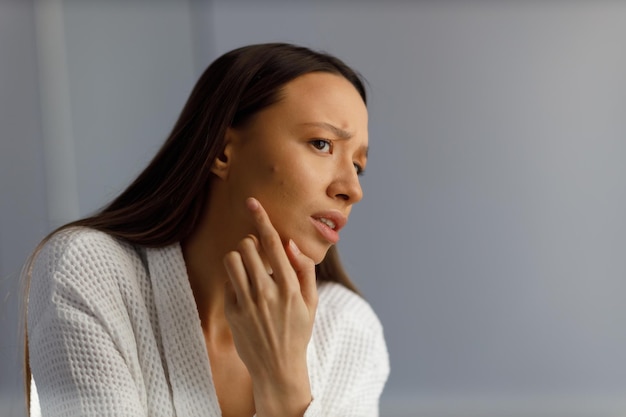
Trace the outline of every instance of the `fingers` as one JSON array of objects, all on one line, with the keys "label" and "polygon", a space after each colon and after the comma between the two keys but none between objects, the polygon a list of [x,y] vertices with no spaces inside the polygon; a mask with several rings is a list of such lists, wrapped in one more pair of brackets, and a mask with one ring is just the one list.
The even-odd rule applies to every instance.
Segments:
[{"label": "fingers", "polygon": [[[242,239],[234,250],[226,255],[224,263],[229,279],[225,287],[225,312],[237,352],[252,378],[254,387],[267,387],[279,381],[281,393],[285,393],[284,386],[301,386],[285,379],[285,369],[306,369],[306,354],[312,333],[317,305],[317,293],[315,283],[315,264],[291,241],[284,247],[280,237],[260,203],[254,199],[248,199],[246,203],[255,227],[255,236],[249,235]],[[297,372],[297,380],[308,381],[308,372]]]},{"label": "fingers", "polygon": [[275,284],[270,273],[273,271],[268,271],[262,259],[260,250],[257,246],[258,242],[254,236],[248,236],[241,241],[238,248],[244,268],[247,274],[247,278],[249,283],[250,293],[253,298],[257,298],[260,293],[263,293],[270,289]]},{"label": "fingers", "polygon": [[[225,255],[223,261],[225,268],[230,280],[230,284],[227,288],[233,290],[228,292],[231,297],[230,301],[235,301],[239,304],[243,303],[251,298],[250,289],[250,283],[242,259],[241,254],[237,251],[231,251]],[[233,292],[236,297],[236,300],[232,299]]]},{"label": "fingers", "polygon": [[303,254],[292,239],[290,239],[286,249],[286,252],[292,267],[296,273],[299,281],[301,293],[307,305],[314,307],[318,306],[317,305],[318,296],[316,283],[315,266],[314,261]]},{"label": "fingers", "polygon": [[251,214],[258,232],[260,245],[274,274],[273,276],[277,283],[289,285],[289,282],[284,280],[289,276],[288,272],[291,268],[290,262],[285,255],[285,251],[280,236],[272,224],[266,212],[257,200],[251,197],[246,200],[246,204]]},{"label": "fingers", "polygon": [[231,280],[227,280],[225,284],[225,312],[227,316],[228,316],[235,311],[238,304],[237,295]]},{"label": "fingers", "polygon": [[[236,251],[230,254],[225,261],[228,273],[239,302],[249,299],[255,301],[263,292],[272,293],[275,286],[286,293],[300,293],[308,306],[315,307],[317,303],[317,292],[314,262],[299,250],[296,244],[290,239],[288,245],[284,247],[279,234],[273,226],[266,211],[256,199],[248,198],[246,204],[258,233],[258,240],[254,235],[249,235],[241,241]],[[264,264],[264,259],[270,266]]]}]

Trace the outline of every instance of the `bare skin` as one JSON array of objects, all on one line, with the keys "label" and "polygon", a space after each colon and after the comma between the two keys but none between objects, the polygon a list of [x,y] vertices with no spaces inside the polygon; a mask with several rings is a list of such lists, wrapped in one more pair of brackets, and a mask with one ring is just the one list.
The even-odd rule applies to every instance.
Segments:
[{"label": "bare skin", "polygon": [[205,339],[209,355],[212,373],[216,391],[223,417],[252,416],[255,411],[255,407],[252,388],[252,381],[248,370],[238,354],[232,339],[232,334],[225,334],[225,340],[212,340],[205,331]]},{"label": "bare skin", "polygon": [[[212,172],[215,177],[211,187],[208,207],[195,232],[182,245],[190,281],[197,304],[222,415],[226,417],[251,416],[302,416],[312,398],[306,359],[306,351],[311,335],[317,303],[314,266],[321,261],[332,244],[336,243],[340,226],[346,221],[353,205],[361,199],[362,194],[357,173],[367,163],[367,111],[356,89],[343,77],[326,73],[309,73],[287,84],[280,101],[256,114],[245,127],[228,129],[223,154],[213,163]],[[335,230],[320,224],[320,217],[333,218],[337,224]]]},{"label": "bare skin", "polygon": [[[314,262],[301,252],[291,239],[284,248],[280,237],[272,225],[266,212],[257,200],[249,198],[246,203],[257,230],[256,235],[249,235],[242,240],[235,250],[225,255],[223,263],[229,277],[222,291],[224,318],[213,316],[202,323],[216,391],[224,417],[251,416],[256,412],[257,416],[301,416],[312,399],[306,362],[306,350],[311,334],[317,303]],[[214,313],[219,309],[199,304],[199,307]],[[268,275],[268,265],[273,273]],[[262,260],[261,253],[266,254]]]}]

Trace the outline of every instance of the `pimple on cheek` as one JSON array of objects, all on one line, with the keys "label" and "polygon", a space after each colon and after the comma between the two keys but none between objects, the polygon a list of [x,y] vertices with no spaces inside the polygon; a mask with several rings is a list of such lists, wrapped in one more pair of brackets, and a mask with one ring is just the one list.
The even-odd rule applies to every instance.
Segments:
[{"label": "pimple on cheek", "polygon": [[268,165],[268,170],[269,178],[272,183],[276,188],[277,195],[281,195],[286,197],[293,194],[293,174],[291,170],[283,165],[276,164]]},{"label": "pimple on cheek", "polygon": [[270,177],[272,182],[282,187],[286,185],[288,178],[286,178],[286,173],[279,165],[275,164],[269,166],[268,173]]}]

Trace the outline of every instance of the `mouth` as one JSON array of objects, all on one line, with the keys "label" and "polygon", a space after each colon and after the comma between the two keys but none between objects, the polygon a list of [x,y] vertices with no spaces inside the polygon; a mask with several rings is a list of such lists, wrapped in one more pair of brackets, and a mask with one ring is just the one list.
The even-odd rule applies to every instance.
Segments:
[{"label": "mouth", "polygon": [[336,244],[339,240],[339,231],[344,227],[347,222],[347,217],[338,211],[326,211],[328,212],[318,213],[311,217],[314,225],[323,238],[332,244]]},{"label": "mouth", "polygon": [[316,220],[326,225],[330,228],[334,230],[336,230],[337,227],[335,222],[333,220],[326,218],[320,217],[322,218],[316,218]]}]

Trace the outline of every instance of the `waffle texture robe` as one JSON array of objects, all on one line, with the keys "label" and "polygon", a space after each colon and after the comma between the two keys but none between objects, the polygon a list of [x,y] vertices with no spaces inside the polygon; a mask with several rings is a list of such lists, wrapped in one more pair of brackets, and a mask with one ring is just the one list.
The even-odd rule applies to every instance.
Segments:
[{"label": "waffle texture robe", "polygon": [[[100,232],[85,228],[71,228],[59,232],[48,241],[38,255],[34,264],[30,286],[27,324],[30,361],[33,379],[31,401],[31,416],[176,416],[181,417],[222,416],[212,379],[209,359],[194,297],[190,285],[180,245],[158,248],[137,247]],[[377,416],[379,398],[389,373],[388,354],[380,322],[371,308],[362,298],[338,284],[322,282],[319,287],[319,303],[307,357],[313,399],[305,413],[305,417],[356,417]]]}]

